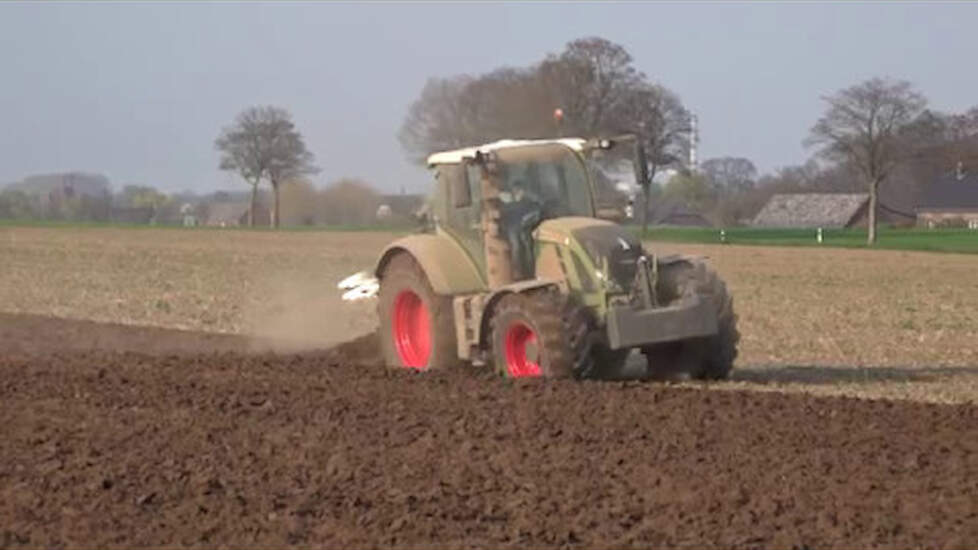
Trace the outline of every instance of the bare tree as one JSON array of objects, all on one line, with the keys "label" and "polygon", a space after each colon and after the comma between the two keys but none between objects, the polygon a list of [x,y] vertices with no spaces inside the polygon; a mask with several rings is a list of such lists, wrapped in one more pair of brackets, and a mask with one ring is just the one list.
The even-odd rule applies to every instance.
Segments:
[{"label": "bare tree", "polygon": [[926,99],[906,81],[874,78],[822,98],[828,103],[828,109],[811,129],[806,145],[818,147],[822,157],[851,165],[860,173],[870,194],[868,245],[876,243],[878,199],[879,188],[906,154],[900,132],[926,107]]},{"label": "bare tree", "polygon": [[753,163],[748,158],[734,157],[720,157],[706,160],[701,164],[701,169],[717,192],[721,194],[727,194],[747,191],[753,188],[756,182],[757,170]]},{"label": "bare tree", "polygon": [[633,85],[623,100],[617,114],[619,128],[636,133],[642,143],[645,154],[644,165],[637,166],[636,181],[643,189],[643,204],[640,217],[643,235],[647,230],[647,221],[652,182],[659,169],[674,166],[682,167],[689,148],[690,124],[690,116],[675,93],[660,85],[643,83],[638,85]]},{"label": "bare tree", "polygon": [[646,77],[632,65],[633,58],[624,47],[599,37],[589,37],[571,41],[559,55],[551,55],[536,69],[545,85],[551,92],[555,107],[560,106],[565,113],[567,129],[580,135],[596,135],[603,132],[619,130],[623,122],[620,115],[633,91],[644,83]]},{"label": "bare tree", "polygon": [[978,170],[978,107],[974,107],[967,112],[956,114],[946,114],[925,109],[911,124],[904,128],[903,135],[909,153],[908,172],[916,185],[927,184],[942,175],[957,171],[959,167],[964,171]]},{"label": "bare tree", "polygon": [[[616,132],[633,122],[629,111],[634,91],[652,87],[633,66],[630,54],[621,46],[600,38],[587,38],[570,42],[562,53],[549,55],[542,63],[522,68],[504,67],[476,77],[465,75],[448,78],[430,78],[417,100],[411,105],[398,136],[409,158],[420,163],[431,152],[471,145],[508,137],[538,138],[553,137],[557,134],[591,136]],[[552,116],[556,107],[564,112],[562,127],[558,128]]]},{"label": "bare tree", "polygon": [[221,152],[220,169],[235,171],[252,187],[251,204],[249,211],[249,226],[254,226],[254,214],[257,203],[257,190],[262,180],[267,178],[273,190],[274,202],[271,221],[274,227],[279,227],[279,189],[281,184],[294,178],[317,172],[318,168],[313,165],[314,156],[306,148],[303,138],[296,128],[287,110],[273,106],[250,107],[237,116],[232,126],[225,128],[215,142],[215,146]]},{"label": "bare tree", "polygon": [[466,88],[473,78],[465,75],[451,78],[430,78],[426,83],[419,98],[413,102],[398,134],[398,138],[408,157],[414,162],[423,163],[428,154],[436,151],[461,147],[467,144],[473,136],[468,121],[469,116],[463,109],[463,98]]}]

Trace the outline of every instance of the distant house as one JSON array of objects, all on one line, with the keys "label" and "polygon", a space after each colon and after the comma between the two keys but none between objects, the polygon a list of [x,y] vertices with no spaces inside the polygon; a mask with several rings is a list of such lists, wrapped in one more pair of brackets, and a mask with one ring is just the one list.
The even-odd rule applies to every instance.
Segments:
[{"label": "distant house", "polygon": [[[207,210],[207,214],[205,225],[213,227],[227,227],[248,226],[248,215],[250,208],[250,202],[239,201],[237,202],[218,202],[210,204]],[[255,226],[270,226],[270,210],[260,202],[255,209]]]},{"label": "distant house", "polygon": [[194,206],[190,203],[185,203],[181,205],[180,210],[181,222],[184,227],[193,227],[198,225],[198,220],[194,212]]},{"label": "distant house", "polygon": [[650,225],[700,227],[712,227],[712,223],[701,213],[681,199],[673,198],[663,198],[659,199],[650,199],[648,222]]},{"label": "distant house", "polygon": [[751,226],[758,227],[801,228],[837,228],[864,227],[867,223],[869,195],[860,193],[849,194],[835,193],[803,193],[799,194],[774,194],[753,220]]},{"label": "distant house", "polygon": [[149,206],[144,207],[112,207],[111,212],[111,218],[113,222],[129,224],[149,224],[153,222],[156,211],[155,207]]},{"label": "distant house", "polygon": [[380,196],[379,205],[376,212],[376,216],[380,220],[403,219],[412,217],[424,204],[425,196],[418,194],[398,194],[394,195],[384,195]]},{"label": "distant house", "polygon": [[918,225],[928,227],[943,227],[954,226],[978,229],[978,175],[960,172],[948,175],[927,186],[924,190],[916,208],[917,220]]}]

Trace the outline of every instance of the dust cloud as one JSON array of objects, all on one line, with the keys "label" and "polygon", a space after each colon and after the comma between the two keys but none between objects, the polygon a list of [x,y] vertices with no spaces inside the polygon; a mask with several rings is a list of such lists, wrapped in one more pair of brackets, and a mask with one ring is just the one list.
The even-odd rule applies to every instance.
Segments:
[{"label": "dust cloud", "polygon": [[341,291],[335,287],[339,279],[335,276],[280,272],[271,274],[257,284],[252,294],[253,298],[244,309],[244,330],[252,339],[252,344],[255,349],[288,352],[308,351],[328,348],[373,332],[376,328],[376,298],[349,302],[341,300]]}]

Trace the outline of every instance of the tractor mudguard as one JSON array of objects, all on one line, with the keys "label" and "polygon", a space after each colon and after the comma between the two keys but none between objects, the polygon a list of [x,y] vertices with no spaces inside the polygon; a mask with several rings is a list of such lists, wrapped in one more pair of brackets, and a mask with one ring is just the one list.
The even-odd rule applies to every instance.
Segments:
[{"label": "tractor mudguard", "polygon": [[459,357],[466,360],[479,359],[478,350],[485,348],[487,335],[493,309],[498,301],[506,295],[523,293],[531,290],[559,285],[557,281],[544,278],[538,278],[516,282],[506,285],[492,292],[479,292],[467,295],[456,295],[453,301],[454,317]]},{"label": "tractor mudguard", "polygon": [[656,260],[659,265],[669,265],[680,262],[688,262],[692,263],[708,259],[708,256],[696,255],[670,254],[671,255],[659,256],[655,256]]},{"label": "tractor mudguard", "polygon": [[402,252],[409,253],[422,268],[435,293],[445,295],[453,295],[463,293],[473,293],[487,290],[486,284],[474,263],[457,242],[448,237],[437,234],[417,234],[401,238],[388,245],[381,254],[375,270],[375,276],[380,277],[388,261],[395,255]]},{"label": "tractor mudguard", "polygon": [[536,279],[525,280],[512,283],[502,287],[494,291],[488,295],[483,303],[479,325],[479,330],[475,337],[480,343],[485,344],[485,337],[487,334],[492,311],[496,303],[504,296],[508,294],[518,294],[537,289],[554,286],[558,286],[559,282],[555,280],[543,278],[534,278]]}]

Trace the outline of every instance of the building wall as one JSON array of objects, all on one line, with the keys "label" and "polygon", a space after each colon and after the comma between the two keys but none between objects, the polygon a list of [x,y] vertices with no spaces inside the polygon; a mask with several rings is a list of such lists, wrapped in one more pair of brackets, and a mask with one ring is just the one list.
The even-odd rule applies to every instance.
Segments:
[{"label": "building wall", "polygon": [[[254,224],[257,227],[267,227],[271,225],[271,209],[264,206],[265,205],[258,204],[255,211]],[[248,210],[241,214],[238,220],[238,226],[248,226]]]},{"label": "building wall", "polygon": [[917,216],[917,225],[921,227],[973,227],[978,225],[978,210],[972,211],[939,211],[919,212]]}]

